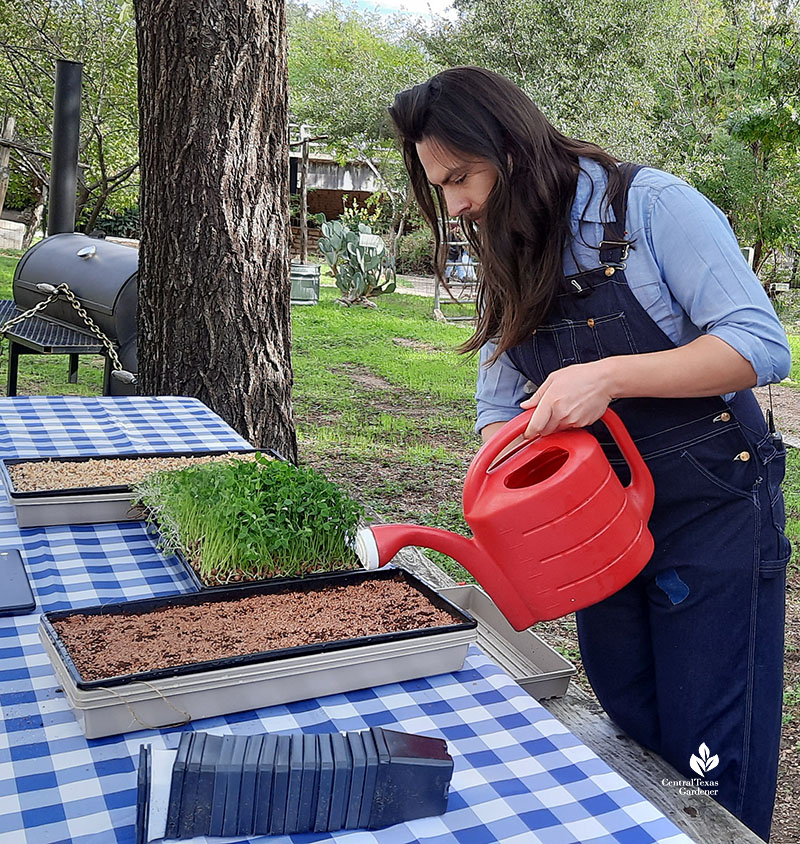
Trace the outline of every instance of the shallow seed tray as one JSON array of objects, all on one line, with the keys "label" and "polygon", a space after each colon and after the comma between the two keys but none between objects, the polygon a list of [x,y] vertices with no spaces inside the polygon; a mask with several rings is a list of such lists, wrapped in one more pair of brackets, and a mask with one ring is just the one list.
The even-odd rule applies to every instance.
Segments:
[{"label": "shallow seed tray", "polygon": [[477,619],[477,644],[488,655],[501,666],[533,697],[538,700],[566,695],[570,679],[576,672],[576,667],[530,630],[515,631],[488,595],[478,587],[471,584],[444,588],[438,590],[442,595]]},{"label": "shallow seed tray", "polygon": [[71,524],[90,524],[145,519],[142,511],[132,505],[132,495],[130,486],[126,484],[32,491],[24,492],[15,489],[8,467],[18,464],[43,463],[52,461],[75,463],[101,459],[126,461],[130,460],[212,456],[233,453],[255,453],[260,449],[239,449],[230,448],[202,451],[182,451],[128,454],[112,454],[68,457],[18,458],[0,460],[0,474],[10,502],[14,507],[18,525],[23,528]]},{"label": "shallow seed tray", "polygon": [[[59,682],[87,739],[144,729],[160,728],[212,716],[300,700],[459,670],[463,665],[469,644],[476,640],[476,620],[406,571],[396,569],[374,572],[338,573],[314,580],[312,587],[303,579],[243,586],[235,588],[44,613],[38,631]],[[338,586],[399,577],[439,608],[447,609],[457,620],[451,625],[362,637],[268,651],[90,681],[83,680],[53,624],[72,615],[84,615],[140,613],[162,607],[237,600],[252,595],[283,591],[293,584],[302,590],[323,585]]]}]

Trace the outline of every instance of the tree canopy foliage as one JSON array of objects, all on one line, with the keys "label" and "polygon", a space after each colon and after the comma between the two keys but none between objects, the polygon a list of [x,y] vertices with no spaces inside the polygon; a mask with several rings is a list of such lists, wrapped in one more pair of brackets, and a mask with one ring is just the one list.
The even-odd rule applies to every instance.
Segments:
[{"label": "tree canopy foliage", "polygon": [[[28,0],[24,4],[11,0],[0,0],[0,113],[12,114],[17,120],[17,138],[27,146],[46,152],[50,151],[53,114],[53,95],[56,59],[66,59],[83,63],[83,94],[79,161],[87,166],[79,173],[79,214],[83,209],[89,228],[109,196],[123,189],[128,189],[128,201],[135,200],[136,188],[129,182],[136,171],[138,159],[138,118],[136,92],[136,54],[135,31],[131,7],[118,0]],[[24,152],[15,154],[15,166],[35,185],[47,185],[49,169],[43,157]]]},{"label": "tree canopy foliage", "polygon": [[800,138],[800,20],[795,0],[530,0],[455,0],[456,21],[440,20],[430,31],[417,27],[416,39],[440,65],[478,64],[500,72],[519,84],[562,132],[601,144],[615,155],[670,170],[692,182],[725,211],[742,243],[755,246],[757,264],[775,249],[798,246],[800,193],[798,142]]},{"label": "tree canopy foliage", "polygon": [[741,241],[755,247],[758,266],[770,250],[798,246],[800,199],[800,154],[800,25],[796,4],[749,0],[695,0],[686,7],[687,39],[672,70],[655,82],[659,100],[653,115],[660,159],[670,168],[684,176],[726,211]]},{"label": "tree canopy foliage", "polygon": [[290,102],[293,115],[302,121],[324,127],[334,137],[344,139],[364,138],[373,141],[387,138],[390,134],[386,110],[396,92],[425,79],[438,69],[422,52],[417,44],[402,35],[402,25],[394,27],[373,13],[364,13],[338,5],[314,13],[306,7],[289,2],[288,10]]},{"label": "tree canopy foliage", "polygon": [[398,224],[408,199],[408,182],[394,143],[386,109],[398,91],[424,80],[440,69],[406,33],[407,25],[398,20],[387,22],[375,13],[363,12],[334,3],[322,12],[289,1],[288,12],[290,103],[294,119],[312,125],[328,133],[328,146],[340,159],[361,161],[373,171],[392,207],[391,232]]},{"label": "tree canopy foliage", "polygon": [[543,0],[454,0],[459,17],[454,21],[442,19],[429,31],[417,26],[416,39],[442,66],[477,65],[497,71],[521,86],[563,133],[596,142],[623,157],[640,157],[652,150],[650,114],[655,103],[654,83],[674,61],[678,49],[674,35],[680,24],[679,0]]},{"label": "tree canopy foliage", "polygon": [[[360,159],[373,168],[397,212],[407,197],[407,185],[385,112],[395,93],[450,65],[475,64],[494,69],[520,84],[562,132],[599,143],[618,157],[662,167],[686,178],[726,211],[741,242],[756,246],[757,261],[798,244],[800,211],[800,103],[800,19],[797,0],[454,0],[455,18],[438,18],[429,26],[358,10],[335,1],[320,11],[291,0],[287,4],[290,98],[292,117],[328,135],[331,148],[341,159]],[[48,150],[52,110],[53,57],[61,56],[86,63],[81,160],[86,162],[82,199],[91,208],[125,186],[137,160],[136,58],[133,25],[128,0],[0,0],[0,110],[16,116],[19,136]],[[35,162],[17,156],[14,162],[35,171]]]}]

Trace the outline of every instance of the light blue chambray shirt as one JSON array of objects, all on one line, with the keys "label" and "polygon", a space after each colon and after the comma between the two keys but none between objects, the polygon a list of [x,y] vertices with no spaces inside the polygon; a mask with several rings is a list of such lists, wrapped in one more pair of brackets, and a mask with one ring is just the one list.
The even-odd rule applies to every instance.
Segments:
[{"label": "light blue chambray shirt", "polygon": [[[722,338],[752,364],[760,385],[777,382],[789,374],[790,356],[786,335],[761,284],[747,264],[727,220],[719,209],[682,179],[648,167],[638,172],[629,191],[627,218],[628,235],[636,244],[629,254],[625,274],[631,290],[651,318],[678,347],[706,333]],[[607,182],[601,165],[583,157],[571,214],[572,241],[565,250],[564,273],[571,274],[598,266],[598,252],[584,244],[598,245],[603,236],[602,219],[614,220],[613,211],[602,202]],[[520,413],[519,403],[530,396],[525,390],[527,379],[515,368],[504,353],[490,366],[483,365],[495,348],[490,342],[481,349],[477,389],[477,431],[493,422],[507,421]]]}]

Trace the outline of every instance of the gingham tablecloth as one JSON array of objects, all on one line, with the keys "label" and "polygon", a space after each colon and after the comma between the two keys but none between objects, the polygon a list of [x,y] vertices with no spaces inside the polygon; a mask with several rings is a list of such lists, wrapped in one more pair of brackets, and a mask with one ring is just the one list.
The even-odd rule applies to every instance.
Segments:
[{"label": "gingham tablecloth", "polygon": [[[371,832],[355,831],[252,839],[278,844],[335,840],[348,844],[489,844],[496,841],[511,844],[690,844],[690,840],[474,646],[461,672],[197,721],[189,727],[139,732],[90,741],[83,738],[36,635],[39,611],[185,592],[192,588],[181,568],[161,556],[139,523],[18,530],[6,497],[0,500],[0,546],[21,549],[36,593],[37,613],[0,620],[0,842],[107,844],[135,841],[136,768],[140,744],[174,748],[179,731],[193,728],[219,734],[293,731],[316,732],[359,730],[375,725],[445,738],[455,763],[447,814]],[[184,398],[125,398],[19,397],[0,399],[0,456],[41,456],[246,446],[245,442],[198,401]]]}]

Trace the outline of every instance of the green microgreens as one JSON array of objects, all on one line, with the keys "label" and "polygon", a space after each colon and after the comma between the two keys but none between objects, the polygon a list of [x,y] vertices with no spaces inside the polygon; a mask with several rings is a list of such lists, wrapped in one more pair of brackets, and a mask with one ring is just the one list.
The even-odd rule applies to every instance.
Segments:
[{"label": "green microgreens", "polygon": [[340,488],[313,469],[301,468],[260,455],[253,461],[230,461],[206,464],[152,475],[134,487],[135,500],[148,511],[148,522],[156,524],[162,538],[161,546],[168,554],[180,550],[194,565],[204,582],[227,582],[239,575],[252,579],[283,576],[304,576],[314,572],[354,568],[359,564],[350,546],[364,510]]}]

